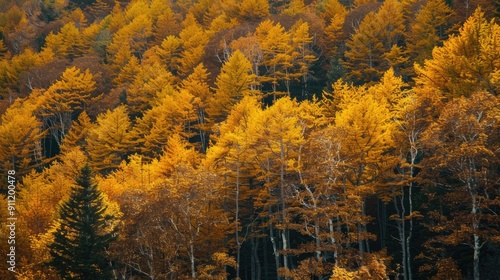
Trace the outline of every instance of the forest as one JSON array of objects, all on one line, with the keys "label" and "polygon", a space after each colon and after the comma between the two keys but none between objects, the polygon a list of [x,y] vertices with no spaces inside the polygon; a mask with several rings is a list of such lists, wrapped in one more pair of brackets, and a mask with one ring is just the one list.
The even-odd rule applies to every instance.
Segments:
[{"label": "forest", "polygon": [[247,279],[251,280],[328,279],[500,279],[500,0],[53,0],[0,0],[0,225],[0,279]]}]

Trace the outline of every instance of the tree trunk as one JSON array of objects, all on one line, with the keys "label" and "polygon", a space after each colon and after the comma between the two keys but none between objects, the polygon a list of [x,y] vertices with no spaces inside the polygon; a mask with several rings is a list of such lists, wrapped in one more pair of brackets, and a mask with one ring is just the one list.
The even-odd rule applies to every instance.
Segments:
[{"label": "tree trunk", "polygon": [[261,280],[261,266],[258,254],[259,239],[255,237],[251,238],[251,249],[252,253],[251,258],[251,275],[252,280]]},{"label": "tree trunk", "polygon": [[479,262],[480,260],[480,251],[481,247],[479,235],[478,236],[477,231],[479,228],[479,221],[477,215],[478,213],[477,198],[476,194],[472,193],[471,189],[468,190],[471,192],[472,200],[472,209],[473,229],[474,230],[473,237],[474,241],[473,248],[474,252],[473,259],[473,268],[474,280],[480,280]]},{"label": "tree trunk", "polygon": [[239,238],[239,205],[240,185],[240,181],[239,183],[240,177],[240,168],[239,159],[237,159],[236,181],[235,205],[235,240],[237,248],[237,253],[236,260],[237,264],[236,271],[236,279],[240,279],[240,262],[241,246]]}]

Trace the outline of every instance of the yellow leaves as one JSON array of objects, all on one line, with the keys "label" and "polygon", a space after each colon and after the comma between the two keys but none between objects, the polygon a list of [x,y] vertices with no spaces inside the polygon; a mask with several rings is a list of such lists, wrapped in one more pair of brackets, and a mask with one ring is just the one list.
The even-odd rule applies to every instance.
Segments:
[{"label": "yellow leaves", "polygon": [[47,106],[51,108],[59,107],[62,110],[70,110],[79,109],[79,105],[83,103],[82,101],[89,98],[92,92],[96,89],[96,84],[92,73],[88,69],[83,72],[74,66],[66,69],[61,75],[61,79],[52,84],[44,95],[46,96],[49,101],[47,102]]},{"label": "yellow leaves", "polygon": [[342,27],[344,23],[347,13],[347,9],[337,0],[329,0],[322,15],[327,25],[325,29],[326,41],[329,46],[333,46],[330,49],[330,47],[326,50],[330,56],[333,56],[337,50],[337,46],[341,38],[342,32]]},{"label": "yellow leaves", "polygon": [[233,257],[230,256],[226,253],[220,252],[216,252],[212,254],[211,260],[213,264],[200,265],[198,268],[198,272],[199,274],[197,278],[201,280],[222,280],[226,279],[230,275],[227,272],[227,267],[231,267],[237,269],[238,265]]},{"label": "yellow leaves", "polygon": [[358,268],[359,269],[353,271],[337,266],[333,270],[333,274],[329,280],[352,280],[375,279],[384,280],[389,279],[386,264],[385,266],[384,261],[387,261],[387,257],[382,257],[377,254],[374,254],[369,256],[367,263]]},{"label": "yellow leaves", "polygon": [[42,153],[41,140],[46,133],[42,130],[42,125],[33,113],[34,108],[29,104],[20,104],[20,102],[16,102],[2,115],[0,129],[0,160],[2,163],[0,167],[3,170],[15,169],[18,174],[22,175],[29,171],[28,168],[36,166],[42,158]]},{"label": "yellow leaves", "polygon": [[252,73],[252,65],[238,49],[231,56],[227,62],[222,66],[221,71],[216,80],[216,93],[210,101],[208,112],[211,122],[219,122],[226,117],[236,103],[246,96],[254,95],[258,95],[260,92],[253,91],[252,87],[255,83],[255,77]]},{"label": "yellow leaves", "polygon": [[419,10],[415,17],[415,22],[410,26],[411,32],[407,33],[408,41],[408,49],[417,63],[423,63],[425,58],[426,59],[430,58],[432,54],[432,49],[447,36],[451,23],[451,19],[454,13],[452,9],[446,4],[444,0],[430,0]]},{"label": "yellow leaves", "polygon": [[262,0],[243,0],[239,3],[235,3],[235,7],[232,8],[237,11],[238,18],[242,21],[247,20],[255,20],[259,19],[264,18],[269,15],[269,5],[268,1]]},{"label": "yellow leaves", "polygon": [[50,49],[53,52],[67,58],[71,60],[75,57],[81,56],[86,51],[85,48],[86,47],[82,35],[79,30],[75,27],[75,23],[71,22],[63,26],[60,31],[57,35],[52,33],[47,36],[46,41],[46,48]]},{"label": "yellow leaves", "polygon": [[433,50],[432,59],[425,61],[424,67],[416,67],[416,71],[419,76],[416,81],[430,88],[441,91],[449,97],[468,96],[477,91],[485,90],[491,93],[497,93],[498,85],[491,82],[496,81],[495,74],[500,67],[499,45],[500,31],[500,26],[493,21],[489,22],[486,19],[481,9],[477,9],[473,15],[469,18],[460,30],[458,35],[450,38],[446,41],[442,47],[437,47]]},{"label": "yellow leaves", "polygon": [[127,101],[133,114],[138,114],[158,104],[164,96],[169,94],[172,91],[175,78],[169,71],[162,67],[161,67],[159,63],[152,63],[150,64],[146,64],[138,70],[131,71],[132,73],[137,71],[132,83],[127,93]]},{"label": "yellow leaves", "polygon": [[384,2],[380,8],[376,13],[372,12],[367,15],[360,24],[358,28],[346,45],[348,49],[345,54],[347,60],[346,65],[351,72],[347,76],[352,80],[359,83],[366,83],[370,81],[378,81],[384,71],[389,69],[390,64],[394,65],[401,64],[404,60],[398,61],[397,55],[401,55],[402,51],[398,48],[393,46],[398,46],[405,32],[404,26],[402,6],[400,2],[396,0],[389,0]]},{"label": "yellow leaves", "polygon": [[192,14],[188,14],[185,20],[182,24],[184,27],[179,36],[182,42],[182,46],[183,50],[181,54],[180,66],[179,70],[181,74],[186,75],[191,72],[194,67],[199,63],[204,52],[204,48],[209,41],[209,37],[207,33],[196,21]]},{"label": "yellow leaves", "polygon": [[292,16],[303,13],[305,9],[304,1],[302,0],[291,0],[287,8],[282,11],[282,14]]},{"label": "yellow leaves", "polygon": [[125,106],[119,106],[113,110],[109,110],[105,113],[101,114],[97,117],[97,124],[89,130],[89,135],[88,148],[91,161],[95,170],[111,170],[117,167],[124,158],[125,160],[125,155],[130,152],[131,144],[131,134],[130,136],[131,123],[128,116],[128,111]]}]

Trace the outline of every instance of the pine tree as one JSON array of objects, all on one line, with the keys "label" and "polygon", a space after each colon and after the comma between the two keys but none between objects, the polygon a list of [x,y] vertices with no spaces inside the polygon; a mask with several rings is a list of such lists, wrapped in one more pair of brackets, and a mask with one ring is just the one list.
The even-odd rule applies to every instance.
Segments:
[{"label": "pine tree", "polygon": [[62,279],[111,279],[111,268],[106,255],[106,251],[111,242],[116,239],[116,228],[108,228],[109,221],[115,218],[106,213],[107,207],[104,202],[101,193],[91,179],[91,169],[86,165],[81,171],[76,180],[77,185],[73,187],[69,199],[63,203],[59,211],[58,229],[54,232],[54,239],[53,243],[49,245],[50,252],[52,259],[48,264],[58,270]]}]

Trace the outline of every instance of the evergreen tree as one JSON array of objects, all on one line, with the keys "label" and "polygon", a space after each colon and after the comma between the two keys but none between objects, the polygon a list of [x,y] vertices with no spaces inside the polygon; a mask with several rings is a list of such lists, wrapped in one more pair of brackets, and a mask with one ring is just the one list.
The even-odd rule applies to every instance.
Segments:
[{"label": "evergreen tree", "polygon": [[53,243],[49,245],[50,252],[52,259],[48,264],[57,269],[62,279],[111,279],[111,269],[110,262],[107,258],[106,251],[110,243],[116,239],[116,228],[110,228],[109,223],[114,218],[110,215],[107,215],[107,207],[97,186],[91,179],[91,171],[89,167],[85,166],[76,179],[77,185],[73,187],[69,199],[63,203],[59,211],[58,227],[54,234],[54,239]]}]

